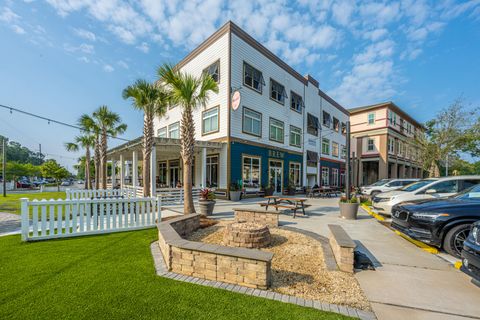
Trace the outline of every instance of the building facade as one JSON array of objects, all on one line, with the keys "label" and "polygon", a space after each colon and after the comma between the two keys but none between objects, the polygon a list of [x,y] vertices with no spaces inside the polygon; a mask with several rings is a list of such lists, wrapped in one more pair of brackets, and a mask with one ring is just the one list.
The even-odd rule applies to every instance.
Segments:
[{"label": "building facade", "polygon": [[[293,69],[232,22],[228,22],[176,65],[180,70],[197,76],[207,72],[217,81],[219,88],[218,94],[211,93],[207,107],[194,110],[196,137],[198,141],[215,143],[215,148],[199,149],[194,166],[194,186],[199,187],[214,187],[220,192],[228,190],[231,183],[241,183],[247,193],[256,194],[262,187],[273,186],[275,193],[283,193],[289,185],[299,188],[316,185],[342,186],[344,180],[345,156],[345,127],[350,113],[319,89],[319,83],[309,75],[303,76]],[[182,178],[179,153],[163,153],[157,146],[156,163],[157,187],[175,187]],[[173,140],[180,138],[181,113],[180,107],[172,107],[164,117],[155,119],[154,124],[157,138]]]},{"label": "building facade", "polygon": [[351,141],[353,176],[353,184],[357,186],[367,185],[385,178],[423,178],[423,172],[420,161],[420,152],[415,142],[415,137],[423,133],[424,127],[414,119],[392,102],[387,102],[350,109]]}]

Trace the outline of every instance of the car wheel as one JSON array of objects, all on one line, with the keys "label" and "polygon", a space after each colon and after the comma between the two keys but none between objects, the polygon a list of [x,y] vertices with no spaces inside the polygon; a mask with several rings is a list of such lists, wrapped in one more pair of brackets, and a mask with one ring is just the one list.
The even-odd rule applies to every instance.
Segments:
[{"label": "car wheel", "polygon": [[372,197],[374,197],[378,194],[382,192],[379,191],[372,191],[371,194]]},{"label": "car wheel", "polygon": [[461,252],[463,248],[463,243],[467,238],[469,234],[471,225],[469,224],[463,224],[454,227],[448,231],[444,239],[443,245],[443,249],[448,253],[458,258],[462,257],[461,256]]}]

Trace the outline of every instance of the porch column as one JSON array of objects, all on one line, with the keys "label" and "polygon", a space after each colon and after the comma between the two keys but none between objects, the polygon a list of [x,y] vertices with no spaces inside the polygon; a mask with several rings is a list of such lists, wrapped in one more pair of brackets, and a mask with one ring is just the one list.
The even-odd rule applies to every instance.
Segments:
[{"label": "porch column", "polygon": [[115,172],[116,166],[116,160],[112,158],[111,163],[111,181],[112,189],[115,188],[116,184],[116,176]]},{"label": "porch column", "polygon": [[207,150],[204,146],[201,151],[201,186],[202,188],[206,188],[207,172],[206,168],[207,156]]},{"label": "porch column", "polygon": [[125,174],[125,165],[124,156],[122,155],[120,155],[120,168],[119,172],[120,180],[120,188],[122,189],[124,188]]},{"label": "porch column", "polygon": [[154,145],[152,149],[150,161],[151,161],[150,166],[150,171],[151,195],[152,197],[156,195],[156,181],[157,171],[156,150],[156,146]]},{"label": "porch column", "polygon": [[135,149],[132,153],[132,170],[131,168],[132,174],[132,184],[134,188],[138,186],[138,155],[136,150]]}]

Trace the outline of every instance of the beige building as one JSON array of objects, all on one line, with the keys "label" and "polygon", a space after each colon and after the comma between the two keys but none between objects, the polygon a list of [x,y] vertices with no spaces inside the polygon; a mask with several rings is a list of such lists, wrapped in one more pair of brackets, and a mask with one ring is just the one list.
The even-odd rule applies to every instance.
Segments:
[{"label": "beige building", "polygon": [[377,104],[349,109],[350,117],[352,143],[351,148],[352,152],[353,182],[355,186],[367,185],[375,182],[380,179],[389,178],[423,178],[423,171],[421,167],[419,150],[415,143],[415,137],[424,130],[423,126],[392,102],[385,102]]}]

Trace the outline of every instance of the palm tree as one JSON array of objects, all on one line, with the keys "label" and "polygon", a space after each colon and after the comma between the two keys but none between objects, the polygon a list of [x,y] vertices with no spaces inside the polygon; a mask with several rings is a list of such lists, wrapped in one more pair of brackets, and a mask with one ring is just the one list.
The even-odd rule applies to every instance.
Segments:
[{"label": "palm tree", "polygon": [[67,151],[77,152],[81,148],[85,150],[85,189],[91,189],[90,168],[90,149],[94,144],[95,140],[93,135],[89,134],[84,134],[75,137],[74,142],[65,143],[65,148],[66,146]]},{"label": "palm tree", "polygon": [[183,72],[168,64],[165,64],[158,69],[159,82],[165,84],[171,103],[175,105],[180,105],[182,109],[181,132],[181,154],[183,162],[184,211],[184,214],[195,213],[192,194],[192,176],[191,171],[194,158],[195,136],[195,129],[193,117],[193,110],[199,107],[205,107],[208,101],[210,91],[218,94],[218,86],[211,76],[205,73],[200,77],[196,77],[190,74]]},{"label": "palm tree", "polygon": [[108,137],[114,137],[125,132],[127,128],[127,124],[120,124],[121,120],[120,116],[116,113],[108,109],[107,105],[103,105],[93,112],[93,118],[99,130],[99,135],[100,137],[98,142],[99,144],[100,166],[100,172],[102,188],[105,189],[107,188],[107,159]]},{"label": "palm tree", "polygon": [[138,80],[133,84],[124,89],[122,95],[124,99],[132,98],[133,102],[133,107],[144,112],[143,145],[143,164],[142,168],[143,172],[143,193],[145,197],[150,196],[151,192],[150,187],[150,179],[154,179],[156,177],[150,177],[150,160],[152,149],[154,145],[154,132],[153,121],[155,116],[162,116],[166,113],[167,105],[167,96],[163,88],[159,85],[152,84],[144,80]]},{"label": "palm tree", "polygon": [[95,175],[94,179],[95,183],[95,189],[99,189],[100,181],[100,129],[93,117],[87,114],[83,114],[78,121],[78,125],[82,128],[83,131],[88,132],[92,134],[94,138],[94,142],[93,146],[94,150],[94,171]]}]

